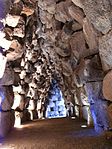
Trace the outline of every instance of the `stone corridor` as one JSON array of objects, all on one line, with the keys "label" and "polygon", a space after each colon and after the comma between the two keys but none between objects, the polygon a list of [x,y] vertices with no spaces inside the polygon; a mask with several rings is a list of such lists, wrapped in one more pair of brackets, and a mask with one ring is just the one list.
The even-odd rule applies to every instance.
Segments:
[{"label": "stone corridor", "polygon": [[[112,149],[112,67],[112,0],[0,0],[0,148],[3,149]],[[80,127],[86,123],[90,126],[93,126],[88,128]],[[23,126],[20,128],[13,128],[18,125]],[[50,118],[58,118],[61,117],[61,119],[47,119]],[[72,119],[72,117],[76,117],[76,119]]]},{"label": "stone corridor", "polygon": [[28,123],[24,125],[22,125],[22,128],[14,129],[5,139],[1,139],[1,142],[0,149],[112,149],[112,144],[110,139],[110,142],[106,140],[104,135],[96,133],[93,128],[81,128],[81,126],[85,124],[85,122],[78,119],[62,118],[64,119],[52,119],[40,120]]}]

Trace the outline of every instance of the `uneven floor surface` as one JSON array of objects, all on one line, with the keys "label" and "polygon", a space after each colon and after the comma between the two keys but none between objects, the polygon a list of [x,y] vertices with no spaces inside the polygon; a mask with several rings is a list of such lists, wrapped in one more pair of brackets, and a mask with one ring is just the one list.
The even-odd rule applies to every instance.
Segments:
[{"label": "uneven floor surface", "polygon": [[0,145],[0,149],[112,149],[112,140],[107,141],[104,135],[98,134],[92,129],[94,128],[81,128],[81,124],[82,125],[85,123],[76,119],[71,119],[65,118],[63,119],[55,119],[43,120],[39,120],[32,122],[31,122],[28,124],[23,125],[22,128],[15,129],[5,138],[0,140],[1,141]]}]

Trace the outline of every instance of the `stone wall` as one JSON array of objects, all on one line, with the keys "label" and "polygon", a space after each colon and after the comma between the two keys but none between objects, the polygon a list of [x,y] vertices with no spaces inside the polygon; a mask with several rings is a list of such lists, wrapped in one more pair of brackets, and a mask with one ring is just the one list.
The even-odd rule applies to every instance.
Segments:
[{"label": "stone wall", "polygon": [[7,45],[9,42],[7,44],[7,40],[5,39],[5,35],[3,31],[4,27],[5,27],[4,20],[6,16],[6,15],[9,11],[10,7],[12,3],[10,0],[9,1],[5,0],[7,1],[0,1],[0,137],[6,136],[8,132],[13,128],[14,124],[14,119],[15,121],[14,115],[14,111],[11,109],[13,102],[14,97],[13,92],[12,85],[14,82],[14,72],[11,67],[9,63],[7,63],[7,58],[5,53],[7,46]]}]

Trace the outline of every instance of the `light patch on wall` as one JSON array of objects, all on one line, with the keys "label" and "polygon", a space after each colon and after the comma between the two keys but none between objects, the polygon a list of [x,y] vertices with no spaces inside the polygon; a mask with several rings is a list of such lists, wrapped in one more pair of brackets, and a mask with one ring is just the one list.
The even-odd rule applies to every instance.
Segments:
[{"label": "light patch on wall", "polygon": [[5,48],[3,49],[8,50],[10,48],[12,41],[10,41],[5,38],[5,34],[1,31],[0,32],[0,47]]},{"label": "light patch on wall", "polygon": [[87,128],[87,125],[81,125],[81,128]]},{"label": "light patch on wall", "polygon": [[15,93],[14,97],[15,95],[14,99],[15,97],[14,102],[12,108],[12,109],[16,109],[20,104],[21,100],[21,96],[20,95]]},{"label": "light patch on wall", "polygon": [[22,88],[20,84],[19,86],[13,86],[13,92],[18,92],[18,93],[22,92]]},{"label": "light patch on wall", "polygon": [[1,54],[3,53],[0,53],[0,79],[3,77],[4,73],[7,60],[7,58],[6,57]]},{"label": "light patch on wall", "polygon": [[15,111],[15,122],[14,127],[17,128],[22,128],[21,121],[21,119],[20,112]]},{"label": "light patch on wall", "polygon": [[5,20],[7,25],[12,27],[16,27],[20,19],[20,16],[15,15],[11,15],[9,14],[7,15]]}]

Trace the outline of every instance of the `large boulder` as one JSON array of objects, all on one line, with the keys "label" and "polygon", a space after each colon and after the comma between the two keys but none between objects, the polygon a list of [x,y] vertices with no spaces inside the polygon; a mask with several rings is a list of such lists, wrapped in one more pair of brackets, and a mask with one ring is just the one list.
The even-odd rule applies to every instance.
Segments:
[{"label": "large boulder", "polygon": [[70,40],[70,44],[72,51],[73,52],[75,57],[79,59],[82,57],[86,57],[88,54],[88,49],[86,48],[84,35],[82,31],[78,32],[77,32],[72,35]]},{"label": "large boulder", "polygon": [[99,37],[98,39],[99,34],[98,33],[94,28],[93,26],[87,18],[84,18],[83,23],[83,33],[84,31],[85,38],[90,50],[91,50],[91,54],[90,52],[91,55],[97,53],[98,53],[98,45]]},{"label": "large boulder", "polygon": [[103,94],[106,99],[112,101],[112,71],[111,71],[108,73],[107,74],[104,78],[103,83]]},{"label": "large boulder", "polygon": [[102,66],[104,71],[108,71],[108,70],[112,69],[112,31],[109,32],[109,33],[103,36],[99,39],[99,51],[102,63]]},{"label": "large boulder", "polygon": [[105,34],[111,29],[112,25],[112,12],[111,5],[112,7],[110,0],[103,1],[101,0],[83,0],[82,2],[84,7],[83,8],[84,11],[87,17],[97,30],[103,33],[104,34]]}]

